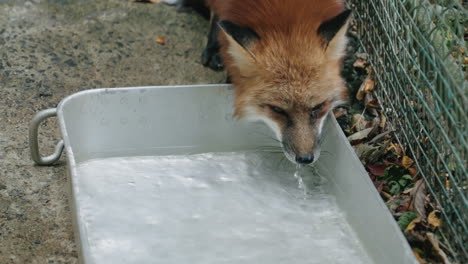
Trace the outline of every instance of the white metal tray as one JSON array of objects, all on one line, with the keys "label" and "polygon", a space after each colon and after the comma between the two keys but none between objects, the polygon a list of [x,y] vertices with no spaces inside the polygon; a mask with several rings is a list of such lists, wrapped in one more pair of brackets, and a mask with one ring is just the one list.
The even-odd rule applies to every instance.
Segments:
[{"label": "white metal tray", "polygon": [[[139,87],[87,90],[67,97],[54,109],[45,110],[37,114],[32,123],[30,131],[30,143],[33,160],[40,165],[47,165],[57,161],[64,147],[67,154],[71,192],[71,202],[74,215],[75,236],[79,249],[79,260],[84,263],[97,263],[90,245],[95,237],[90,230],[85,215],[86,205],[82,203],[84,194],[89,193],[79,182],[83,176],[78,173],[77,165],[91,160],[118,157],[181,155],[194,153],[246,151],[272,145],[273,141],[264,135],[271,132],[262,124],[246,123],[232,119],[232,88],[228,85],[198,85],[196,86]],[[322,149],[330,155],[321,155],[315,167],[329,182],[337,203],[344,212],[348,223],[356,234],[365,251],[375,263],[417,263],[410,248],[369,178],[334,118],[329,117],[325,128],[326,134]],[[44,158],[39,155],[37,139],[37,129],[42,120],[56,115],[58,117],[63,140],[57,146],[54,154]],[[98,263],[164,263],[157,254],[136,262],[124,255],[126,250],[111,252],[109,259]],[[123,207],[127,198],[132,199],[127,193],[121,193]],[[125,231],[125,227],[120,226],[115,229],[115,235]],[[108,188],[112,188],[114,183],[110,181]],[[302,263],[315,263],[312,259]],[[135,233],[134,241],[140,239]],[[303,245],[305,250],[310,245]]]}]

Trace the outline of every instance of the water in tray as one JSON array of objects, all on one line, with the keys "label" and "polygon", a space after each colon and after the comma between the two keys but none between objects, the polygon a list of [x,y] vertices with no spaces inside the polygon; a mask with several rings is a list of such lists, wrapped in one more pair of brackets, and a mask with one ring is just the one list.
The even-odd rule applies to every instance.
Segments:
[{"label": "water in tray", "polygon": [[[296,168],[280,155],[268,153],[240,152],[234,153],[211,153],[181,156],[132,157],[94,160],[79,164],[76,181],[78,209],[86,228],[88,242],[92,259],[96,263],[139,263],[190,264],[249,263],[253,264],[302,263],[371,263],[335,202],[333,195],[328,193],[324,180],[308,168],[296,174]],[[299,188],[297,177],[302,177],[303,183]]]}]

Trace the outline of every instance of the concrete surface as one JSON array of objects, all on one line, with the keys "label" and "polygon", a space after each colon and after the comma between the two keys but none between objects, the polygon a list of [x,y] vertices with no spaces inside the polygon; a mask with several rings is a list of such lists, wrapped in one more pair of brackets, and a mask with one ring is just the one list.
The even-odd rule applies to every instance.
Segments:
[{"label": "concrete surface", "polygon": [[[226,74],[214,72],[201,66],[199,61],[207,30],[207,21],[193,13],[180,13],[170,7],[159,4],[139,4],[126,0],[93,1],[89,0],[0,0],[0,263],[77,263],[77,258],[67,197],[66,161],[63,155],[58,165],[51,167],[34,167],[29,155],[28,142],[28,125],[33,115],[40,110],[54,107],[66,96],[84,89],[104,87],[123,87],[127,86],[214,83],[224,82]],[[56,121],[52,119],[43,125],[40,133],[42,153],[50,153],[60,136]],[[154,39],[160,35],[166,38],[166,46],[158,45]]]}]

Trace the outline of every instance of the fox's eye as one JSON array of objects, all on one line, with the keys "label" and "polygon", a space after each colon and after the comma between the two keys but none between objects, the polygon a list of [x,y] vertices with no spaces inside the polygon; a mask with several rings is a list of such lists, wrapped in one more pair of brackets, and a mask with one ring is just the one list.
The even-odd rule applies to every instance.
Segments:
[{"label": "fox's eye", "polygon": [[268,105],[269,108],[273,111],[277,113],[282,115],[287,116],[287,112],[283,109],[277,106],[272,105]]},{"label": "fox's eye", "polygon": [[323,108],[324,104],[325,103],[320,103],[322,104],[317,105],[313,108],[312,108],[311,112],[314,113],[312,112],[317,112],[321,110]]},{"label": "fox's eye", "polygon": [[316,119],[318,116],[318,112],[323,108],[324,104],[324,103],[317,105],[313,108],[312,108],[310,113],[311,119]]}]

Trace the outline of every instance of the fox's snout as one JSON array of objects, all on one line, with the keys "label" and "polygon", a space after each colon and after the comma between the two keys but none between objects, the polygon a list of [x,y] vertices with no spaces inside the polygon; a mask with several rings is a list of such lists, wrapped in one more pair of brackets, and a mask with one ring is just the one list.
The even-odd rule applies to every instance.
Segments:
[{"label": "fox's snout", "polygon": [[306,165],[311,163],[314,162],[314,154],[310,153],[309,154],[303,155],[296,155],[295,161],[299,164],[301,164]]},{"label": "fox's snout", "polygon": [[297,120],[289,122],[282,126],[280,124],[280,131],[277,135],[282,145],[283,150],[290,161],[300,165],[305,165],[313,163],[317,160],[320,154],[320,146],[323,121],[324,123],[326,116],[316,120],[309,118],[302,120]]},{"label": "fox's snout", "polygon": [[313,163],[320,157],[320,145],[322,140],[323,128],[327,118],[328,114],[331,110],[332,106],[329,102],[324,102],[313,106],[299,105],[285,106],[279,107],[279,102],[274,105],[266,104],[261,104],[257,106],[246,107],[244,112],[245,118],[251,121],[262,121],[272,129],[281,145],[286,157],[292,162],[301,165],[305,165]]},{"label": "fox's snout", "polygon": [[283,150],[286,156],[289,160],[293,162],[301,165],[305,165],[310,164],[316,161],[319,156],[320,152],[320,148],[318,140],[314,137],[304,138],[298,138],[284,137],[281,141]]}]

